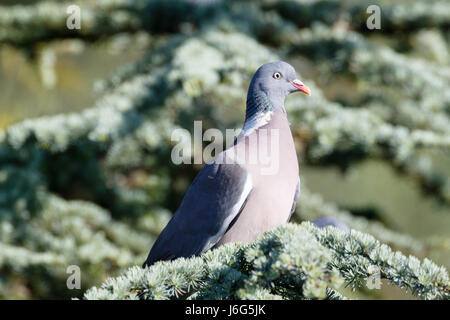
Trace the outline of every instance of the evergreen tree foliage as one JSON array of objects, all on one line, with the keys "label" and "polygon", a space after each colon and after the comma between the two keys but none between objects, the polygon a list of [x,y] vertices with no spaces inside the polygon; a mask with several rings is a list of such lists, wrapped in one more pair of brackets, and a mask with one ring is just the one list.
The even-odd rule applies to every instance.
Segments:
[{"label": "evergreen tree foliage", "polygon": [[345,298],[337,291],[343,283],[357,287],[375,272],[379,272],[392,283],[408,290],[422,298],[435,299],[449,298],[450,293],[447,272],[443,267],[439,267],[426,258],[423,262],[412,256],[407,257],[399,252],[395,252],[371,236],[355,231],[348,233],[333,227],[318,229],[307,221],[301,225],[287,224],[266,233],[250,245],[228,244],[197,257],[188,259],[181,258],[171,262],[159,262],[145,270],[135,266],[119,277],[109,279],[99,288],[93,287],[84,296],[88,299],[325,299],[332,294],[336,297]]},{"label": "evergreen tree foliage", "polygon": [[[303,182],[301,196],[292,222],[270,231],[251,244],[229,244],[192,258],[158,263],[147,269],[140,268],[152,244],[177,207],[184,193],[201,166],[172,164],[171,159],[173,129],[182,128],[193,131],[193,120],[203,120],[203,128],[240,128],[244,119],[246,91],[252,75],[260,65],[272,60],[287,60],[296,67],[300,76],[311,88],[313,96],[291,95],[286,105],[301,164],[317,168],[338,167],[343,171],[367,159],[378,159],[414,183],[428,198],[436,200],[444,207],[450,206],[450,175],[428,155],[436,152],[447,161],[450,148],[450,83],[449,50],[450,2],[438,0],[379,2],[383,13],[382,29],[370,33],[365,26],[369,2],[328,0],[294,1],[111,0],[93,1],[74,1],[82,9],[83,29],[71,31],[66,28],[67,3],[59,1],[41,1],[28,5],[3,5],[0,9],[0,44],[17,47],[38,56],[41,44],[69,37],[92,44],[120,34],[147,33],[150,40],[148,56],[113,71],[112,77],[98,82],[103,96],[82,112],[47,116],[20,121],[0,130],[0,298],[175,299],[349,299],[347,288],[364,290],[366,280],[376,273],[383,279],[423,299],[449,299],[450,287],[447,271],[425,257],[433,250],[448,250],[448,239],[414,238],[408,231],[383,220],[364,217],[328,201]],[[352,229],[349,234],[334,228],[319,229],[304,221],[324,216],[337,217]],[[322,84],[332,77],[349,84],[349,99],[332,97]],[[82,288],[71,292],[66,286],[68,265],[78,265],[82,272]],[[314,75],[309,71],[305,64],[313,65]]]}]

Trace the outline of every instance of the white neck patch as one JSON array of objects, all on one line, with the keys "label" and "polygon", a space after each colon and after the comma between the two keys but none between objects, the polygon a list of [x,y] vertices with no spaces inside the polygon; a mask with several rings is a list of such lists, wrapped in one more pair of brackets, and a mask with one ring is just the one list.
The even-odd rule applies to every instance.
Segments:
[{"label": "white neck patch", "polygon": [[248,136],[252,133],[257,129],[265,125],[270,121],[272,117],[274,112],[273,111],[269,111],[264,113],[258,114],[256,114],[250,118],[245,121],[243,128],[238,137],[237,140],[239,140],[244,137]]}]

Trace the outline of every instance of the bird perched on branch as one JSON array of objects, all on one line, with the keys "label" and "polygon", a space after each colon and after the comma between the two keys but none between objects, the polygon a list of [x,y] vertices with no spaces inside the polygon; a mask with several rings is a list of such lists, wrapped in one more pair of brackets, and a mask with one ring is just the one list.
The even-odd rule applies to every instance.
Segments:
[{"label": "bird perched on branch", "polygon": [[258,69],[254,75],[248,90],[245,121],[241,132],[234,145],[218,155],[199,172],[184,197],[179,208],[154,244],[143,267],[161,260],[170,260],[180,257],[188,257],[200,254],[205,251],[228,242],[251,242],[265,231],[287,222],[295,210],[300,191],[300,185],[298,161],[290,128],[284,105],[285,98],[291,93],[300,92],[310,95],[310,89],[297,78],[294,68],[286,62],[279,61],[265,64]]}]

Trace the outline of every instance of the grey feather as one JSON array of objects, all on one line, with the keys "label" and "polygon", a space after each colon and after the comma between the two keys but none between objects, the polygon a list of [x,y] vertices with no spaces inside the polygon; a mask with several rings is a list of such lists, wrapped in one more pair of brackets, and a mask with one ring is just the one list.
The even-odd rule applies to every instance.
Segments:
[{"label": "grey feather", "polygon": [[215,162],[208,164],[201,170],[188,190],[180,206],[153,246],[143,266],[150,265],[159,260],[170,260],[180,257],[188,257],[200,254],[214,246],[228,229],[233,220],[239,215],[252,188],[251,179],[245,168],[236,163],[227,163],[219,164]]},{"label": "grey feather", "polygon": [[291,221],[290,220],[292,216],[295,211],[296,207],[300,194],[300,177],[298,177],[298,182],[297,184],[295,193],[291,210],[289,217],[287,221]]},{"label": "grey feather", "polygon": [[[293,139],[283,102],[289,94],[300,91],[309,94],[309,90],[296,76],[294,68],[286,62],[278,61],[265,64],[258,69],[252,79],[247,96],[246,117],[242,132],[232,147],[218,156],[214,163],[209,163],[201,170],[188,190],[180,206],[151,249],[144,266],[148,266],[160,260],[170,260],[180,257],[188,257],[199,254],[211,248],[230,242],[249,242],[271,228],[286,222],[295,210],[300,191],[300,182],[296,180],[298,176],[298,162]],[[246,149],[254,155],[258,154],[263,143],[258,139],[251,139],[264,130],[276,130],[280,137],[278,154],[280,165],[273,174],[265,176],[262,164],[249,163],[250,156],[245,156]],[[228,153],[240,155],[239,163],[230,161],[216,161],[221,157],[226,157]]]},{"label": "grey feather", "polygon": [[337,219],[332,217],[321,217],[312,221],[312,222],[316,227],[323,228],[330,226],[332,226],[342,230],[346,232],[350,232],[350,228],[344,223]]}]

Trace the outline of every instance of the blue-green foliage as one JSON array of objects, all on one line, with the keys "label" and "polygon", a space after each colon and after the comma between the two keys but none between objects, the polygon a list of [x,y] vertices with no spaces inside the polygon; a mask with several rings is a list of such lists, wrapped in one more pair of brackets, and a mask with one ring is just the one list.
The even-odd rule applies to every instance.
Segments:
[{"label": "blue-green foliage", "polygon": [[[353,82],[354,98],[351,103],[331,99],[310,79],[313,96],[291,96],[286,106],[295,140],[301,146],[302,156],[309,165],[335,165],[344,168],[369,157],[385,160],[403,174],[413,177],[422,190],[450,206],[450,179],[418,152],[430,149],[449,151],[450,145],[450,69],[441,48],[448,50],[449,3],[445,1],[382,4],[385,40],[393,40],[392,33],[398,30],[403,36],[394,48],[386,41],[369,37],[365,28],[366,3],[335,1],[201,1],[108,1],[94,5],[89,1],[77,1],[88,20],[80,31],[70,35],[88,42],[118,33],[143,30],[151,35],[152,43],[148,56],[136,64],[125,66],[100,84],[105,94],[93,106],[79,113],[44,117],[22,121],[0,132],[0,298],[56,298],[82,296],[85,290],[97,284],[84,295],[90,299],[170,299],[213,299],[244,298],[285,299],[346,298],[339,291],[345,284],[357,288],[379,267],[382,277],[422,298],[449,298],[449,280],[444,268],[393,251],[367,234],[406,252],[423,253],[428,244],[396,231],[381,223],[360,217],[326,202],[303,185],[295,221],[333,215],[354,229],[350,235],[334,229],[319,230],[308,224],[282,226],[249,245],[227,245],[198,257],[157,264],[146,271],[136,266],[142,263],[155,238],[167,222],[199,167],[175,166],[170,162],[171,134],[176,127],[193,130],[193,120],[203,120],[203,127],[237,128],[242,125],[247,87],[253,72],[264,62],[283,59],[301,67],[303,59],[314,65],[317,79],[334,75]],[[67,37],[65,5],[55,0],[32,5],[0,8],[0,41],[32,50],[37,42]],[[82,290],[77,292],[66,290],[66,266],[79,265],[83,275]],[[402,53],[401,47],[410,37],[422,44],[426,40],[428,51],[415,55]],[[414,35],[423,29],[432,38]]]}]

